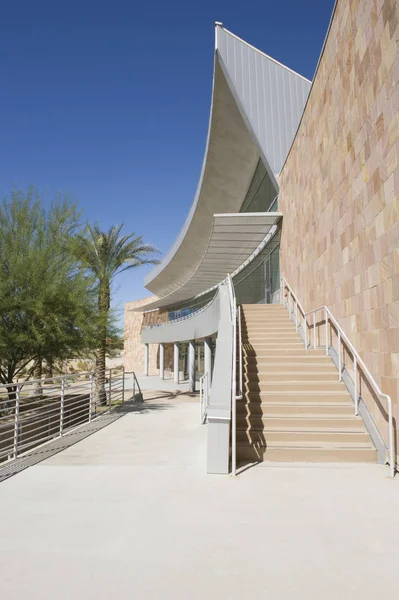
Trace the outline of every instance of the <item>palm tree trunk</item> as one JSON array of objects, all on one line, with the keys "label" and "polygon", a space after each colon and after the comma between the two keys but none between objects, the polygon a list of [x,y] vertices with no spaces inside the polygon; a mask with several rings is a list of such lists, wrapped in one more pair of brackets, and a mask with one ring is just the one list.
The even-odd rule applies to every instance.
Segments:
[{"label": "palm tree trunk", "polygon": [[41,381],[42,375],[42,359],[40,355],[36,358],[34,369],[34,380],[40,380],[34,384],[33,393],[34,396],[42,396],[43,394],[43,389],[40,379]]},{"label": "palm tree trunk", "polygon": [[48,378],[53,378],[54,370],[53,360],[51,357],[46,360],[46,374]]},{"label": "palm tree trunk", "polygon": [[105,382],[106,359],[107,351],[107,321],[110,304],[110,283],[107,281],[101,281],[99,287],[99,298],[98,303],[100,318],[101,319],[100,326],[99,346],[96,357],[95,392],[95,401],[96,405],[105,405],[107,401],[106,395]]}]

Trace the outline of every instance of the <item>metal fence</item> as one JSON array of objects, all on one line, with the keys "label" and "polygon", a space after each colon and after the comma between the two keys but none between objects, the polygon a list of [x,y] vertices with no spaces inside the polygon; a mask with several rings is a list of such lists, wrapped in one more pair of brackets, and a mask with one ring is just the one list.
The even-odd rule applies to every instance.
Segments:
[{"label": "metal fence", "polygon": [[[125,369],[111,369],[106,371],[105,393],[96,394],[94,373],[88,372],[73,374],[38,380],[33,380],[0,386],[0,463],[11,460],[52,439],[59,437],[84,423],[88,423],[123,403],[125,399]],[[135,374],[129,373],[133,383],[133,396],[136,388],[141,394]]]}]

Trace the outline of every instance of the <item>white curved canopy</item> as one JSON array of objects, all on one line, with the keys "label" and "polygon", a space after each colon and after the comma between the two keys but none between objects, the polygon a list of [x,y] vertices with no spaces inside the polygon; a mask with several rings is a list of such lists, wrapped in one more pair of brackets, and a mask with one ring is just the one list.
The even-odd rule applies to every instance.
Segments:
[{"label": "white curved canopy", "polygon": [[217,214],[213,216],[213,224],[211,234],[205,254],[198,268],[186,282],[176,290],[164,297],[137,309],[137,311],[147,311],[175,304],[185,299],[194,297],[216,286],[229,274],[234,274],[253,253],[258,249],[260,245],[267,237],[271,238],[274,234],[282,216],[279,212],[259,213]]},{"label": "white curved canopy", "polygon": [[[173,294],[174,301],[183,300],[204,291],[209,287],[204,276],[202,290],[193,282],[191,294],[187,281],[196,280],[194,276],[205,261],[214,225],[214,215],[218,213],[239,213],[260,157],[277,192],[278,186],[276,179],[294,137],[306,100],[310,82],[244,42],[217,24],[211,113],[205,154],[200,178],[196,194],[185,223],[176,241],[164,258],[144,279],[145,286],[160,298],[156,306],[169,305]],[[237,258],[242,264],[253,250],[242,247]],[[219,271],[226,275],[225,267],[221,261]],[[211,271],[216,273],[217,267],[215,262]],[[183,288],[187,294],[182,296]]]}]

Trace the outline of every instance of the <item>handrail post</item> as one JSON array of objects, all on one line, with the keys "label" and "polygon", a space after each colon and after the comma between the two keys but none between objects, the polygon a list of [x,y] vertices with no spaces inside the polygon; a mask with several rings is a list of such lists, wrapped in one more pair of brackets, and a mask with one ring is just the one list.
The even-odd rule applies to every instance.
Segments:
[{"label": "handrail post", "polygon": [[325,321],[326,333],[325,331],[326,337],[326,342],[325,340],[326,348],[326,356],[328,356],[328,314],[326,308],[325,310]]},{"label": "handrail post", "polygon": [[304,317],[304,326],[305,344],[305,348],[307,351],[308,346],[307,339],[307,318],[305,314]]},{"label": "handrail post", "polygon": [[339,381],[343,380],[342,379],[342,367],[341,348],[341,331],[339,327],[338,329],[338,363],[339,377]]},{"label": "handrail post", "polygon": [[236,477],[236,363],[236,320],[234,316],[233,327],[233,367],[232,390],[232,475]]},{"label": "handrail post", "polygon": [[313,348],[316,349],[316,311],[313,311]]},{"label": "handrail post", "polygon": [[93,375],[91,372],[90,377],[90,384],[89,403],[89,421],[90,423],[92,419],[93,399]]},{"label": "handrail post", "polygon": [[295,297],[295,318],[296,332],[298,329],[298,307],[297,300]]},{"label": "handrail post", "polygon": [[65,400],[65,376],[64,376],[61,381],[61,390],[60,411],[60,424],[59,435],[62,436],[63,434],[64,420]]},{"label": "handrail post", "polygon": [[112,369],[109,369],[109,374],[108,389],[108,404],[109,410],[111,407],[111,402],[112,384]]},{"label": "handrail post", "polygon": [[389,438],[389,452],[390,472],[390,476],[394,479],[395,473],[395,468],[394,445],[394,430],[392,408],[392,401],[390,396],[384,395],[386,397],[388,404],[388,422],[389,430],[388,434]]},{"label": "handrail post", "polygon": [[355,411],[355,415],[358,415],[358,395],[357,366],[357,359],[355,355],[353,357],[354,378],[354,393]]},{"label": "handrail post", "polygon": [[122,403],[124,403],[125,391],[125,369],[123,365],[122,367]]},{"label": "handrail post", "polygon": [[202,425],[203,417],[203,377],[200,377],[199,381],[199,385],[200,389],[199,388],[200,402],[200,422]]},{"label": "handrail post", "polygon": [[[14,454],[14,459],[16,459],[18,455],[18,447],[19,429],[19,425],[20,403],[20,386],[18,383],[16,386],[15,415],[14,424],[14,450],[13,448]],[[7,390],[8,393],[8,387]]]},{"label": "handrail post", "polygon": [[134,402],[135,394],[135,375],[133,371],[132,374],[132,390],[133,400]]}]

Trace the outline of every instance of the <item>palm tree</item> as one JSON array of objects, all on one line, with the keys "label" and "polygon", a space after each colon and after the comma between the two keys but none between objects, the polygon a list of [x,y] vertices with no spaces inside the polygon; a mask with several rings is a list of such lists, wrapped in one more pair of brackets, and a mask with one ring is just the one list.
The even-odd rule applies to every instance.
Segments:
[{"label": "palm tree", "polygon": [[96,386],[95,393],[96,403],[106,404],[105,377],[106,356],[108,349],[108,326],[111,301],[111,283],[115,276],[122,272],[139,266],[158,263],[159,261],[152,257],[159,252],[155,247],[144,243],[143,238],[133,233],[125,236],[120,236],[123,225],[113,226],[107,231],[102,231],[97,223],[93,226],[87,225],[85,233],[77,236],[76,241],[76,253],[83,267],[92,273],[98,284],[98,309],[100,318],[99,333],[99,345],[96,357]]}]

